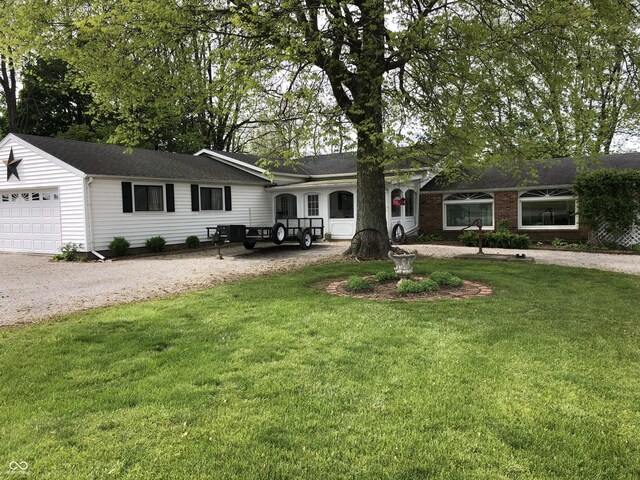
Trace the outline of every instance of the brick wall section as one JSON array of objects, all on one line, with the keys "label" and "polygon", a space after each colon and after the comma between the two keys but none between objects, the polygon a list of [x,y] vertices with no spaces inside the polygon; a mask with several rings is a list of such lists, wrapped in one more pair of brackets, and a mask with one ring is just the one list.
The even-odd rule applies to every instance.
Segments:
[{"label": "brick wall section", "polygon": [[[527,234],[533,241],[551,242],[554,238],[561,238],[568,241],[587,241],[589,234],[589,228],[582,226],[577,230],[518,230],[518,191],[505,191],[503,192],[494,192],[494,211],[496,224],[503,219],[509,219],[510,230],[515,233]],[[443,230],[443,195],[439,194],[422,193],[420,197],[420,233],[440,236],[448,240],[457,240],[460,232]]]}]

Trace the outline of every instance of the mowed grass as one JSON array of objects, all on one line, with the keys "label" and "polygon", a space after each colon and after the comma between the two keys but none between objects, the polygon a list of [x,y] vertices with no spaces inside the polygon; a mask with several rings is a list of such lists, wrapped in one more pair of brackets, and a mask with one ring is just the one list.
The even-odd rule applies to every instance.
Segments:
[{"label": "mowed grass", "polygon": [[424,261],[416,263],[416,273],[446,269],[464,278],[490,284],[496,293],[490,297],[432,303],[376,302],[331,296],[312,287],[319,281],[391,269],[389,263],[336,264],[240,282],[174,298],[88,312],[47,323],[0,330],[0,473],[4,473],[10,461],[27,461],[32,478],[190,478],[310,478],[383,478],[538,479],[542,478],[623,479],[640,478],[640,277],[586,270],[527,264],[453,261]]}]

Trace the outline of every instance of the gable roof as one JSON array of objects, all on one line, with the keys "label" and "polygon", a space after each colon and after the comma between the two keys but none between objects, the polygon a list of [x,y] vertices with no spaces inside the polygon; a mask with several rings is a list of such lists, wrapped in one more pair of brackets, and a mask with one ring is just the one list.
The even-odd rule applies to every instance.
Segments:
[{"label": "gable roof", "polygon": [[205,156],[198,156],[135,148],[127,152],[125,147],[119,146],[21,134],[13,134],[18,138],[88,175],[96,175],[187,180],[205,180],[236,183],[269,184],[268,180],[240,169],[222,163]]},{"label": "gable roof", "polygon": [[535,174],[524,172],[520,175],[504,171],[495,166],[485,170],[480,169],[468,171],[464,179],[457,181],[449,181],[446,175],[438,175],[422,187],[421,191],[429,192],[475,191],[517,189],[522,187],[545,186],[572,186],[579,171],[610,168],[617,169],[640,169],[640,153],[626,153],[605,155],[597,159],[578,163],[572,158],[560,158],[547,160],[533,164]]},{"label": "gable roof", "polygon": [[[355,152],[344,152],[318,155],[311,155],[292,160],[292,164],[284,165],[274,160],[274,165],[269,168],[272,173],[290,175],[297,175],[309,177],[342,176],[355,176],[357,171],[357,158]],[[225,152],[208,149],[204,149],[196,154],[217,156],[223,158],[229,158],[258,168],[264,171],[260,165],[262,157],[249,154]],[[411,170],[416,170],[415,166],[411,165],[411,161],[420,158],[414,154],[405,159],[400,159],[396,168]],[[428,169],[427,166],[418,169]]]}]

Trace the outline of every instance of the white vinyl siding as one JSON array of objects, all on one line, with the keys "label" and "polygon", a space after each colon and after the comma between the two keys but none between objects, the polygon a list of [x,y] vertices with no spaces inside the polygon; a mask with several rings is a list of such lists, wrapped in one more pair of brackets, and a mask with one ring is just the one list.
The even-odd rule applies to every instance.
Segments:
[{"label": "white vinyl siding", "polygon": [[168,213],[158,212],[143,212],[123,213],[121,181],[128,181],[134,184],[152,184],[143,180],[120,178],[106,178],[94,177],[90,190],[94,249],[106,250],[108,245],[115,236],[123,236],[130,242],[132,247],[142,247],[147,239],[153,236],[160,235],[164,237],[168,244],[177,244],[184,243],[187,236],[196,235],[202,240],[206,240],[206,228],[220,224],[239,224],[265,226],[273,224],[273,215],[271,195],[267,193],[262,185],[231,185],[232,203],[232,211],[214,210],[191,211],[191,183],[180,183],[176,181],[165,182],[174,184],[175,212]]},{"label": "white vinyl siding", "polygon": [[[82,243],[85,251],[87,246],[84,198],[84,180],[82,176],[67,170],[48,159],[25,147],[13,139],[9,139],[0,149],[0,160],[4,161],[8,158],[11,148],[13,148],[14,158],[23,160],[18,167],[20,181],[12,176],[7,182],[6,177],[6,166],[0,161],[0,193],[21,192],[34,190],[57,191],[59,195],[60,223],[60,244],[75,243]],[[54,250],[58,251],[60,245]]]}]

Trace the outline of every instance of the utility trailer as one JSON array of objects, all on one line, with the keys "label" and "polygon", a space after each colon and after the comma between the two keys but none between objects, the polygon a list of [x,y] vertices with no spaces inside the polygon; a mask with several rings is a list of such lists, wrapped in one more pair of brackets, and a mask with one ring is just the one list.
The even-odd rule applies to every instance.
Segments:
[{"label": "utility trailer", "polygon": [[207,227],[207,237],[212,239],[214,244],[229,243],[242,243],[246,249],[253,249],[257,242],[271,241],[278,245],[286,241],[297,241],[304,250],[309,249],[313,242],[324,237],[324,224],[322,218],[292,218],[288,219],[280,219],[272,226],[221,225],[213,227]]}]

